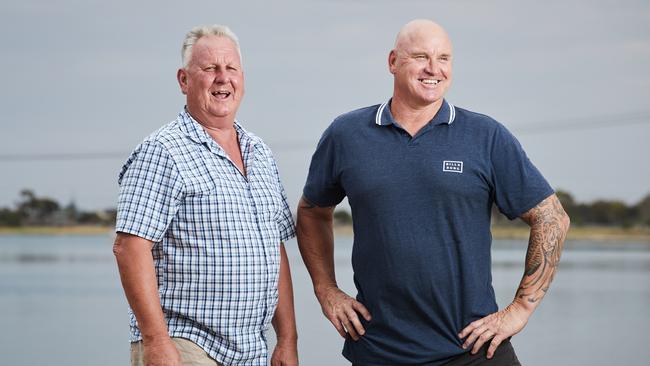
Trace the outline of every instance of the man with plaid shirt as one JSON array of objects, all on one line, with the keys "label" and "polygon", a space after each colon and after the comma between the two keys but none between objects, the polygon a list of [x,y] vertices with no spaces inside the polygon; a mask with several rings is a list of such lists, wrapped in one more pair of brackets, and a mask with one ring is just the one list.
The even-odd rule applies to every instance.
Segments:
[{"label": "man with plaid shirt", "polygon": [[267,365],[267,348],[264,332],[272,322],[279,340],[271,358],[271,365],[298,365],[297,341],[291,279],[287,256],[282,242],[294,236],[295,228],[272,153],[260,138],[248,132],[234,119],[244,93],[244,81],[238,39],[226,26],[196,27],[186,35],[182,50],[183,67],[176,73],[181,90],[186,96],[186,106],[176,119],[145,139],[129,157],[119,175],[120,190],[114,249],[124,290],[130,307],[132,365]]}]

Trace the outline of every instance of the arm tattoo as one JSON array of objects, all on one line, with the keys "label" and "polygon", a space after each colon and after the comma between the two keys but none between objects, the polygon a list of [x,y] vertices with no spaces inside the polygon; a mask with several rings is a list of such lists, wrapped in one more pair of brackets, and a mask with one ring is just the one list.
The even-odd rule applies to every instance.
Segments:
[{"label": "arm tattoo", "polygon": [[554,276],[559,262],[564,240],[568,229],[568,218],[556,196],[554,195],[544,200],[537,206],[526,213],[521,217],[531,226],[531,230],[526,258],[526,266],[523,278],[516,294],[517,298],[532,303],[538,303],[545,294]]}]

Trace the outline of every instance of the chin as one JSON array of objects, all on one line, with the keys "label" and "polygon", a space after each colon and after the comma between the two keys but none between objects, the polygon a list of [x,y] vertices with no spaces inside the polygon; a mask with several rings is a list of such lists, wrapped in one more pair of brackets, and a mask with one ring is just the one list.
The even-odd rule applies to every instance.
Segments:
[{"label": "chin", "polygon": [[219,108],[217,109],[213,109],[209,110],[209,112],[212,116],[219,117],[226,117],[232,114],[233,113],[233,109],[231,108]]},{"label": "chin", "polygon": [[442,96],[421,96],[417,98],[420,102],[422,105],[426,105],[433,104],[439,101],[444,97]]}]

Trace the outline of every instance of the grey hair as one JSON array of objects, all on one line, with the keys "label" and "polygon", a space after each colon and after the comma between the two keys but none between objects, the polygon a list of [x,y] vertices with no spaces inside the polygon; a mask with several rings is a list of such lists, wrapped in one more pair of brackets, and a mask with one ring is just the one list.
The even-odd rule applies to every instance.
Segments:
[{"label": "grey hair", "polygon": [[192,47],[201,37],[213,35],[214,36],[225,37],[231,40],[235,45],[241,60],[241,53],[238,38],[230,28],[224,25],[212,25],[210,26],[198,26],[191,29],[186,35],[181,49],[182,65],[183,67],[187,67],[191,56]]}]

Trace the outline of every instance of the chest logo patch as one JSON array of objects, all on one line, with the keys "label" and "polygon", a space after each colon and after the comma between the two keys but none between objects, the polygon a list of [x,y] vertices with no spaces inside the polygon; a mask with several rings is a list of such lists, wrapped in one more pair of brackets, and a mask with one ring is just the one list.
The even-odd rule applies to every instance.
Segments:
[{"label": "chest logo patch", "polygon": [[449,161],[445,160],[444,162],[443,160],[443,172],[463,173],[463,162],[461,161]]}]

